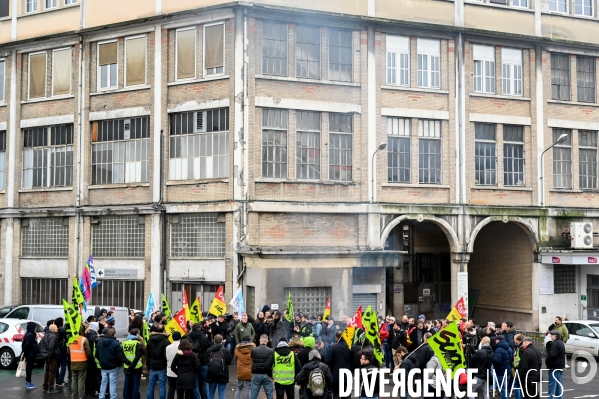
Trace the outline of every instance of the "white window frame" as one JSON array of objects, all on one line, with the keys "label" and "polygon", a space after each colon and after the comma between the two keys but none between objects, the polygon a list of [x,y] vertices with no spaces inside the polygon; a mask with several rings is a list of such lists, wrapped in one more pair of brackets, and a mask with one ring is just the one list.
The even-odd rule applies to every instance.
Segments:
[{"label": "white window frame", "polygon": [[[225,67],[226,43],[225,21],[220,21],[222,22],[218,22],[210,24],[206,24],[203,26],[202,39],[202,59],[203,77],[220,76],[225,75],[226,70]],[[211,26],[215,26],[218,25],[222,25],[223,29],[223,73],[208,73],[208,71],[205,67],[205,59],[206,51],[205,53],[206,35],[206,28]],[[214,69],[213,67],[209,69]]]},{"label": "white window frame", "polygon": [[[124,39],[123,68],[124,79],[123,83],[124,87],[130,87],[143,86],[147,85],[148,60],[148,54],[147,35],[137,35],[135,36],[127,37]],[[141,39],[139,38],[144,38],[145,52],[145,64],[144,83],[140,84],[132,85],[127,85],[127,41],[137,39]],[[118,43],[117,45],[117,88],[118,86]]]},{"label": "white window frame", "polygon": [[0,63],[3,63],[3,74],[4,78],[1,84],[2,84],[2,90],[0,90],[0,104],[2,104],[6,103],[5,97],[6,79],[6,58],[0,58]]},{"label": "white window frame", "polygon": [[[572,14],[577,15],[585,17],[593,17],[595,14],[595,0],[591,0],[591,7],[590,14],[584,14],[584,11],[586,7],[584,5],[584,0],[574,0]],[[576,3],[577,1],[581,1],[581,5],[583,13],[581,14],[576,12],[577,5]]]},{"label": "white window frame", "polygon": [[[549,10],[550,12],[561,13],[569,13],[569,0],[549,0]],[[559,11],[558,8],[560,2],[566,3],[565,4],[566,8],[565,11]],[[552,3],[555,4],[556,8],[557,9],[553,10],[551,8]]]},{"label": "white window frame", "polygon": [[[28,63],[28,75],[27,73],[28,83],[27,91],[28,95],[27,98],[30,99],[30,94],[31,74],[30,70],[31,62],[31,56],[41,54],[45,54],[46,58],[46,81],[47,79],[47,61],[48,56],[46,51],[40,51],[42,52],[31,53],[29,54]],[[44,94],[44,96],[38,98],[47,98],[47,82],[46,82]]]},{"label": "white window frame", "polygon": [[[441,85],[441,40],[437,39],[425,39],[417,38],[417,57],[426,57],[427,61],[427,65],[426,69],[422,69],[422,73],[426,73],[427,81],[427,85],[421,85],[417,78],[417,83],[418,87],[436,89],[440,89]],[[438,58],[438,64],[439,68],[438,71],[433,71],[433,60]],[[438,85],[433,85],[432,81],[433,75],[438,73]],[[417,73],[420,75],[421,69],[417,67]]]},{"label": "white window frame", "polygon": [[[54,56],[55,52],[59,51],[70,50],[71,52],[71,58],[72,56],[72,48],[70,47],[64,47],[66,48],[61,48],[52,50],[52,73],[51,92],[51,96],[54,97],[54,73],[56,69],[55,66],[55,58]],[[72,79],[69,79],[69,94],[67,95],[72,95]],[[71,76],[72,74],[72,65],[71,67]],[[65,95],[61,95],[59,96],[63,96]]]},{"label": "white window frame", "polygon": [[[44,0],[44,9],[46,10],[53,9],[58,7],[58,0]],[[48,2],[50,2],[54,3],[54,5],[50,7],[46,6],[48,5]]]},{"label": "white window frame", "polygon": [[[25,4],[25,5],[24,9],[26,14],[31,13],[37,12],[39,3],[40,0],[24,0]],[[32,6],[35,8],[29,9],[30,4]]]},{"label": "white window frame", "polygon": [[[495,50],[494,46],[475,45],[473,47],[473,76],[474,80],[473,91],[481,93],[494,94],[496,90],[495,55]],[[480,86],[477,86],[477,82],[480,78]]]},{"label": "white window frame", "polygon": [[[403,86],[410,87],[410,37],[401,36],[387,35],[386,40],[386,85],[392,85]],[[394,73],[395,82],[390,82],[388,78],[390,66],[388,61],[390,54],[394,56],[395,65],[393,75]],[[405,82],[401,82],[402,72],[406,70],[400,67],[401,63],[401,57],[403,56],[407,57],[407,78]]]},{"label": "white window frame", "polygon": [[65,5],[70,5],[77,4],[77,0],[64,0],[64,5],[67,6]]},{"label": "white window frame", "polygon": [[[515,96],[523,96],[523,79],[522,50],[520,49],[502,48],[502,90],[503,94]],[[518,72],[520,77],[518,80],[516,77],[516,72]]]},{"label": "white window frame", "polygon": [[[178,81],[182,81],[195,80],[197,77],[197,53],[195,50],[197,50],[197,27],[187,27],[185,28],[180,28],[175,31],[175,66],[174,64],[175,80]],[[194,66],[194,76],[191,78],[178,78],[177,74],[178,68],[178,44],[177,46],[178,40],[178,32],[188,31],[190,30],[195,31],[194,37],[194,51],[195,55]]]},{"label": "white window frame", "polygon": [[[529,0],[510,0],[512,1],[512,7],[518,8],[522,8],[529,9]],[[525,1],[526,3],[526,5],[520,5]],[[517,1],[519,2],[519,4],[515,4],[516,2]]]},{"label": "white window frame", "polygon": [[[109,40],[96,43],[96,54],[97,76],[97,91],[103,91],[114,90],[118,88],[119,81],[118,70],[118,40],[114,39],[115,40]],[[111,43],[116,41],[117,45],[117,49],[116,78],[116,86],[101,87],[101,67],[99,64],[99,47],[103,44]],[[108,70],[109,73],[107,82],[110,82],[110,67]],[[113,64],[108,64],[111,65]]]}]

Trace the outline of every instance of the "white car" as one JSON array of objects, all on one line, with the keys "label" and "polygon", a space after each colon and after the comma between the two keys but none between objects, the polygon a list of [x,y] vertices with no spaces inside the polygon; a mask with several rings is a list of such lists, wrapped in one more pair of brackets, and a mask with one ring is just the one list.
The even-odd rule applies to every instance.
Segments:
[{"label": "white car", "polygon": [[[22,342],[26,332],[28,320],[3,318],[0,321],[0,367],[4,368],[8,368],[14,365],[21,355],[22,349]],[[42,337],[43,339],[44,331],[43,326],[36,322],[37,326],[36,331],[38,344]],[[38,359],[41,359],[41,355],[38,355]]]},{"label": "white car", "polygon": [[[569,320],[563,322],[568,330],[569,334],[568,340],[565,344],[566,353],[571,354],[576,351],[582,351],[590,353],[592,356],[599,357],[599,321],[589,320]],[[545,345],[552,339],[547,330],[544,342]],[[553,329],[553,324],[550,328]]]}]

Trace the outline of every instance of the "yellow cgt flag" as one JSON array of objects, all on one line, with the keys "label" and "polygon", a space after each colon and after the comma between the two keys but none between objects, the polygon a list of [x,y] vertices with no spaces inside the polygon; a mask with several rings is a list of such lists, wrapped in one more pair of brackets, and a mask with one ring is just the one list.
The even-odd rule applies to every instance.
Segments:
[{"label": "yellow cgt flag", "polygon": [[429,345],[440,361],[443,370],[451,369],[451,377],[453,378],[457,370],[466,368],[464,354],[457,323],[453,322],[445,328],[427,340]]},{"label": "yellow cgt flag", "polygon": [[173,332],[178,331],[183,337],[185,334],[185,332],[181,327],[175,318],[172,318],[165,326],[165,330],[169,335],[169,340],[172,344],[173,341],[172,336]]},{"label": "yellow cgt flag", "polygon": [[216,293],[209,310],[209,313],[218,316],[224,315],[226,312],[226,303],[224,302],[224,298],[223,287],[221,286],[220,285]]},{"label": "yellow cgt flag", "polygon": [[355,327],[346,327],[346,329],[344,330],[341,338],[345,341],[350,349],[352,348],[353,341],[355,332]]}]

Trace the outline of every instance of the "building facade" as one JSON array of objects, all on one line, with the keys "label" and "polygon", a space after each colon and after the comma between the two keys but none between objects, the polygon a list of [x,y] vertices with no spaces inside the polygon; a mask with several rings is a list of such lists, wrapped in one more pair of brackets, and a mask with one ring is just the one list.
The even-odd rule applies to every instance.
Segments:
[{"label": "building facade", "polygon": [[360,305],[372,305],[379,311],[442,318],[461,296],[469,298],[471,314],[478,322],[511,320],[522,329],[545,329],[557,314],[572,318],[599,317],[599,243],[572,248],[570,223],[587,223],[599,231],[599,197],[597,168],[599,35],[598,2],[577,0],[305,0],[203,1],[193,0],[0,0],[0,296],[4,303],[60,303],[92,254],[100,283],[90,302],[143,309],[148,294],[166,292],[173,308],[179,307],[183,290],[202,299],[205,311],[219,285],[224,285],[226,299],[242,285],[249,312],[273,303],[283,308],[289,290],[297,310],[320,314],[329,296],[334,317],[350,314]]}]

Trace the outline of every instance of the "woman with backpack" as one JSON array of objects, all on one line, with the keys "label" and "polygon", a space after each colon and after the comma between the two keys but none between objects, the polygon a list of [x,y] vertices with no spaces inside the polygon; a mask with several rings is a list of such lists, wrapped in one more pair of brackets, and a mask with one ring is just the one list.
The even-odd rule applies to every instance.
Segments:
[{"label": "woman with backpack", "polygon": [[296,378],[296,383],[301,385],[300,391],[301,395],[300,399],[327,399],[328,397],[329,388],[333,383],[333,378],[327,365],[321,362],[321,356],[318,350],[311,350],[309,353],[309,362],[303,366]]},{"label": "woman with backpack", "polygon": [[200,370],[200,363],[197,357],[193,354],[191,342],[187,339],[182,339],[179,344],[179,349],[172,362],[171,367],[171,371],[177,375],[176,387],[177,391],[177,399],[192,399],[195,397],[194,392],[197,388],[196,381],[196,377]]}]

